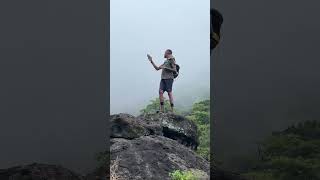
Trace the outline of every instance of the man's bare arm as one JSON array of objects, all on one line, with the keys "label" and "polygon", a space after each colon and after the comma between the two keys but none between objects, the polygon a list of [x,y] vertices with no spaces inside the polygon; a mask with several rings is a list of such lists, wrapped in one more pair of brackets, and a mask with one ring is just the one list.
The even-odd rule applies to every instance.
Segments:
[{"label": "man's bare arm", "polygon": [[159,70],[163,68],[162,65],[158,67],[158,66],[155,65],[153,61],[151,61],[151,62],[153,66],[156,70]]},{"label": "man's bare arm", "polygon": [[156,66],[152,59],[152,58],[148,53],[147,56],[149,60],[155,69],[155,70],[159,70],[163,68],[163,66],[162,65],[158,67],[157,64]]}]

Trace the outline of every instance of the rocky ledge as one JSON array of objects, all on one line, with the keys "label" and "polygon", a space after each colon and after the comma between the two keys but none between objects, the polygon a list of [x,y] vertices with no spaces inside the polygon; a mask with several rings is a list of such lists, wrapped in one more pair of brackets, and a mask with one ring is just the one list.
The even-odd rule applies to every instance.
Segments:
[{"label": "rocky ledge", "polygon": [[203,174],[203,179],[209,179],[210,166],[208,161],[196,154],[194,150],[196,150],[198,145],[197,129],[195,124],[182,116],[171,114],[151,114],[135,117],[128,114],[120,114],[112,115],[110,120],[111,130],[111,141],[110,156],[113,163],[117,162],[117,168],[115,172],[119,179],[130,179],[134,180],[151,179],[159,179],[163,180],[170,179],[169,174],[175,170],[195,170]]},{"label": "rocky ledge", "polygon": [[175,140],[184,145],[196,151],[198,145],[197,128],[195,124],[182,116],[169,113],[170,114],[165,114],[161,113],[159,114],[149,114],[136,117],[128,114],[120,114],[112,115],[110,120],[111,132],[110,138],[119,138],[132,139],[144,136],[154,135],[167,137],[167,138]]}]

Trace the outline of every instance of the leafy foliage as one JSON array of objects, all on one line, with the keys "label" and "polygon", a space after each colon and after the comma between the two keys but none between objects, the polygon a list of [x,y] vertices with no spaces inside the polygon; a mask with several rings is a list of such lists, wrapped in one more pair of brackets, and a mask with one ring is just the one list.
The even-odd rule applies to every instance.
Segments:
[{"label": "leafy foliage", "polygon": [[286,179],[295,180],[316,180],[320,179],[320,122],[314,121],[307,121],[294,126],[292,126],[282,132],[276,132],[261,143],[260,150],[260,160],[250,172],[246,174],[247,177],[258,180],[263,180],[263,176],[269,177],[270,180],[288,180]]},{"label": "leafy foliage", "polygon": [[187,171],[175,170],[177,171],[173,171],[172,173],[169,173],[169,177],[170,176],[172,180],[195,180],[199,179],[190,171]]},{"label": "leafy foliage", "polygon": [[[160,108],[160,99],[158,98],[155,99],[150,101],[150,102],[145,108],[140,110],[140,113],[143,114],[152,114],[157,112]],[[165,112],[166,112],[171,109],[170,105],[170,101],[165,98],[164,99],[164,108]],[[180,113],[182,112],[178,111],[175,107],[174,110],[174,112],[176,113]]]},{"label": "leafy foliage", "polygon": [[194,122],[197,126],[198,130],[198,135],[200,144],[197,150],[197,153],[203,157],[208,160],[210,160],[210,100],[206,100],[195,103],[192,108],[191,113],[187,118]]},{"label": "leafy foliage", "polygon": [[210,112],[210,100],[208,99],[206,100],[204,100],[194,104],[193,107],[193,109],[191,110],[196,111]]}]

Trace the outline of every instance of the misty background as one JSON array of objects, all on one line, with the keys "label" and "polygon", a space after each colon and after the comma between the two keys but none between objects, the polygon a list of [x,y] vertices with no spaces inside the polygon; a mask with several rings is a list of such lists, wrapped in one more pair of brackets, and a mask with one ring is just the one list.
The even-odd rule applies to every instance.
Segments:
[{"label": "misty background", "polygon": [[[183,107],[191,106],[193,102],[210,96],[210,63],[209,40],[208,36],[210,28],[209,23],[210,16],[209,12],[210,0],[199,1],[189,0],[163,0],[159,1],[141,0],[111,0],[110,5],[110,108],[111,114],[118,113],[130,113],[135,115],[153,99],[157,98],[160,80],[161,71],[156,71],[148,60],[146,56],[148,52],[153,58],[156,65],[161,65],[164,61],[163,54],[166,49],[172,49],[176,62],[181,67],[179,77],[174,81],[173,89],[176,106]],[[167,92],[165,96],[167,99]]]},{"label": "misty background", "polygon": [[214,108],[215,114],[214,137],[214,151],[217,160],[223,160],[228,167],[235,167],[237,157],[256,151],[256,143],[270,135],[272,131],[281,130],[296,122],[307,120],[320,120],[320,73],[319,69],[320,65],[319,45],[320,39],[320,20],[319,1],[309,1],[287,0],[283,1],[269,0],[262,0],[258,1],[252,0],[236,1],[216,0],[211,2],[211,6],[219,10],[224,15],[224,22],[222,26],[222,40],[211,59],[214,65],[212,69],[214,77],[215,104]]}]

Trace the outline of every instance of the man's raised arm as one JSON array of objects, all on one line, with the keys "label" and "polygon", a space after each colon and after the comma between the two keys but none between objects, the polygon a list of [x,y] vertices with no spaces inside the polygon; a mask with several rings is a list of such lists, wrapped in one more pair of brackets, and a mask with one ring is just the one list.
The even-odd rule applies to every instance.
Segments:
[{"label": "man's raised arm", "polygon": [[153,61],[152,62],[152,58],[148,53],[147,56],[149,60],[155,69],[158,70],[162,69],[162,66],[159,66],[159,67],[155,65]]}]

